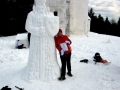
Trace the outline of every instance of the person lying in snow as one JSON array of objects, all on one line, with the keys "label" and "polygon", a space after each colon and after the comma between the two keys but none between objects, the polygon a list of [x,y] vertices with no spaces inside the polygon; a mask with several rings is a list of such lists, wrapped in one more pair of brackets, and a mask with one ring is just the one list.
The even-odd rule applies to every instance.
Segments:
[{"label": "person lying in snow", "polygon": [[20,40],[17,40],[17,48],[19,49],[26,48],[22,46],[24,46],[25,45],[21,43]]},{"label": "person lying in snow", "polygon": [[97,52],[97,54],[96,52],[93,58],[94,58],[93,62],[94,60],[96,65],[97,61],[98,62],[105,64],[107,64],[111,63],[106,60],[103,60],[101,56],[100,57],[100,53]]}]

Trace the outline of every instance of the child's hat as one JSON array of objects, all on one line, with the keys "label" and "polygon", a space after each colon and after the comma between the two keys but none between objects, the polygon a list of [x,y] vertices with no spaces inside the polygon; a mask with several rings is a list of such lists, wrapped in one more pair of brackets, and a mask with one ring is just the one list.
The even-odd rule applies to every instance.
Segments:
[{"label": "child's hat", "polygon": [[62,30],[60,28],[58,32],[61,32],[62,34]]}]

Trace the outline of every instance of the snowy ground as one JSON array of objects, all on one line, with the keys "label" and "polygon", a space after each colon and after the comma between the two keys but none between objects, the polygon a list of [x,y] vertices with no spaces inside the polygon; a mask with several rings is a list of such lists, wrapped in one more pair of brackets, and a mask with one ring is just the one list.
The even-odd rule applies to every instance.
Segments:
[{"label": "snowy ground", "polygon": [[[71,36],[70,38],[72,41],[72,50],[73,48],[71,61],[72,65],[72,71],[73,77],[70,77],[66,75],[66,80],[62,81],[58,81],[56,77],[56,81],[42,82],[41,81],[37,82],[28,82],[22,79],[21,80],[21,75],[22,69],[26,66],[28,59],[28,57],[29,49],[23,49],[19,50],[14,48],[15,46],[15,37],[17,36],[1,37],[0,38],[0,89],[4,86],[8,85],[13,90],[19,90],[15,88],[15,86],[19,86],[20,87],[25,89],[23,90],[120,90],[120,43],[120,37],[111,36],[107,35],[103,35],[95,33],[90,32],[89,35],[89,37],[83,36]],[[95,65],[93,61],[93,57],[96,52],[99,52],[104,59],[105,59],[112,63],[108,65],[106,65],[99,63],[98,63]],[[82,59],[89,59],[89,60],[88,64],[78,62]],[[58,56],[58,61],[60,65],[61,65],[59,57]]]}]

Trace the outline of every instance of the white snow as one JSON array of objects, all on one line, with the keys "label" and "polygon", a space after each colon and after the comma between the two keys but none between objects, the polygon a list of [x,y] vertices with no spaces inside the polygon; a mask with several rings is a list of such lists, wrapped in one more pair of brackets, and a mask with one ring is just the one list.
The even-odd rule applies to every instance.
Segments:
[{"label": "white snow", "polygon": [[[32,82],[28,82],[21,78],[23,73],[21,73],[24,68],[27,64],[28,60],[29,49],[15,49],[15,40],[16,36],[0,37],[0,89],[5,86],[7,85],[14,90],[19,90],[14,87],[17,86],[23,88],[25,89],[23,90],[120,90],[120,42],[120,37],[105,35],[89,32],[89,37],[83,36],[70,36],[70,38],[72,41],[72,59],[71,57],[72,71],[73,77],[70,77],[66,75],[66,80],[62,81],[59,81],[56,76],[56,80],[52,81],[45,82],[41,81]],[[108,65],[105,65],[101,63],[97,63],[96,66],[93,61],[93,57],[96,52],[99,52],[104,59],[105,59],[112,63]],[[87,59],[89,60],[88,64],[79,62],[82,59]],[[60,59],[58,54],[60,54],[57,51],[58,58],[57,56],[59,65],[61,65]]]},{"label": "white snow", "polygon": [[17,40],[27,40],[27,33],[22,33],[24,34],[17,34],[16,39]]}]

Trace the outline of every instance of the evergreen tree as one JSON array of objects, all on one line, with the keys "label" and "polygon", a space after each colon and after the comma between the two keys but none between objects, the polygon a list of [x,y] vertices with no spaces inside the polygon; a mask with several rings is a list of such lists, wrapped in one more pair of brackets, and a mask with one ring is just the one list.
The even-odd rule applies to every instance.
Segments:
[{"label": "evergreen tree", "polygon": [[1,27],[5,29],[0,31],[0,35],[7,36],[12,35],[16,35],[17,33],[21,33],[26,32],[25,28],[25,24],[28,12],[29,13],[32,9],[32,5],[33,7],[34,0],[3,0],[2,5],[4,5],[4,7],[2,9],[2,18],[5,18],[3,19],[2,19],[2,23]]},{"label": "evergreen tree", "polygon": [[115,35],[116,37],[117,33],[117,24],[115,20],[116,19],[111,19],[111,21],[109,22],[111,22],[110,35]]},{"label": "evergreen tree", "polygon": [[108,18],[109,17],[106,17],[104,27],[105,25],[105,32],[104,33],[109,35],[110,34],[110,30],[111,24]]},{"label": "evergreen tree", "polygon": [[120,36],[120,16],[118,22],[116,23],[115,19],[113,19],[109,21],[108,17],[107,16],[104,22],[104,19],[100,13],[97,18],[97,16],[96,16],[92,8],[88,11],[88,14],[91,19],[90,31],[98,33],[111,35]]},{"label": "evergreen tree", "polygon": [[90,18],[94,17],[94,14],[96,13],[94,13],[92,8],[91,8],[88,13],[88,15]]},{"label": "evergreen tree", "polygon": [[32,10],[33,2],[35,1],[31,0],[27,0],[23,1],[22,0],[18,0],[16,3],[18,8],[17,17],[18,15],[17,21],[18,19],[17,27],[18,33],[21,33],[26,31],[25,28],[25,24],[27,16],[27,14]]},{"label": "evergreen tree", "polygon": [[120,16],[117,23],[117,36],[120,36]]},{"label": "evergreen tree", "polygon": [[91,8],[88,13],[88,15],[91,19],[90,27],[90,31],[94,32],[98,32],[96,31],[97,29],[97,22],[96,24],[97,20],[97,16],[95,16],[95,14],[92,8]]},{"label": "evergreen tree", "polygon": [[101,15],[100,13],[98,16],[98,23],[97,21],[98,25],[98,31],[97,29],[98,33],[100,33],[105,34],[104,21],[104,19]]}]

